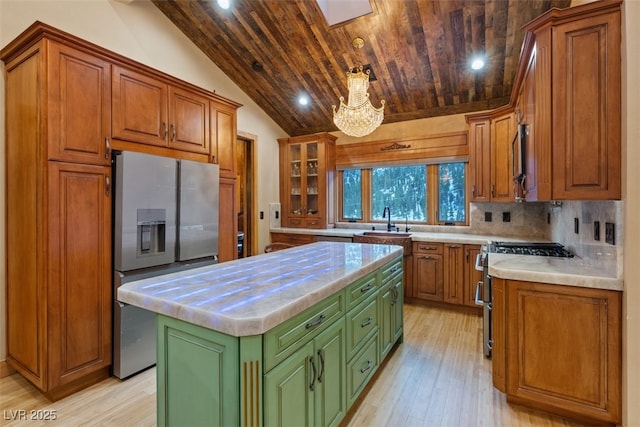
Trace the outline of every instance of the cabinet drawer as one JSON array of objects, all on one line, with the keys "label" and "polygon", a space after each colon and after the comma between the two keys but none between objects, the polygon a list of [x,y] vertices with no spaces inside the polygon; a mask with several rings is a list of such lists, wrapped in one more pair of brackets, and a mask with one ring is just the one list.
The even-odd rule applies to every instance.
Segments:
[{"label": "cabinet drawer", "polygon": [[396,274],[402,274],[403,268],[403,262],[402,257],[385,266],[381,270],[381,283],[385,283],[392,279]]},{"label": "cabinet drawer", "polygon": [[279,233],[271,233],[271,242],[276,242],[287,243],[295,245],[301,245],[316,242],[315,236],[306,234],[301,234]]},{"label": "cabinet drawer", "polygon": [[305,227],[308,228],[318,228],[316,229],[326,228],[322,219],[320,218],[313,218],[309,219],[309,218],[305,220]]},{"label": "cabinet drawer", "polygon": [[347,366],[347,384],[348,408],[352,405],[366,385],[368,381],[378,367],[378,335],[376,334],[369,340],[363,349]]},{"label": "cabinet drawer", "polygon": [[351,359],[359,350],[363,346],[365,341],[372,335],[377,333],[378,329],[378,300],[377,293],[354,309],[347,313],[346,319],[347,323],[346,339],[347,341],[346,349],[347,355],[347,360]]},{"label": "cabinet drawer", "polygon": [[271,369],[319,333],[327,328],[337,319],[344,315],[344,292],[339,292],[270,330],[264,334],[264,356],[265,372]]},{"label": "cabinet drawer", "polygon": [[371,295],[376,292],[378,285],[377,274],[374,272],[358,280],[347,288],[346,293],[346,304],[347,310],[350,310],[366,299]]},{"label": "cabinet drawer", "polygon": [[443,243],[421,242],[413,242],[413,252],[416,253],[439,254],[443,254]]}]

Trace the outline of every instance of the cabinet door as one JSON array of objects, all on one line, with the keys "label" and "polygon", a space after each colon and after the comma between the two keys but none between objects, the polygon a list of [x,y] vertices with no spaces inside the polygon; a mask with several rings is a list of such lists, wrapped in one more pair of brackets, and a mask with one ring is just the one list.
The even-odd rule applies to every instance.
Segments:
[{"label": "cabinet door", "polygon": [[621,292],[542,284],[508,280],[506,292],[506,352],[507,362],[506,383],[508,395],[536,406],[610,423],[620,423],[621,363]]},{"label": "cabinet door", "polygon": [[210,139],[209,124],[209,99],[203,96],[175,87],[169,87],[169,136],[168,134],[169,147],[185,151],[205,154],[209,155],[209,143]]},{"label": "cabinet door", "polygon": [[65,46],[50,42],[48,54],[48,85],[49,153],[48,159],[103,165],[110,165],[111,159],[109,148],[109,141],[111,121],[111,63]]},{"label": "cabinet door", "polygon": [[513,171],[512,144],[516,130],[514,113],[495,118],[492,124],[491,135],[491,197],[492,201],[514,201],[513,186]]},{"label": "cabinet door", "polygon": [[49,388],[68,383],[88,373],[110,365],[111,361],[111,213],[110,168],[106,167],[49,162],[49,266],[48,303],[51,322],[48,345],[51,366]]},{"label": "cabinet door", "polygon": [[470,121],[469,126],[469,168],[471,191],[470,201],[475,202],[489,202],[491,199],[490,195],[491,181],[491,155],[490,151],[491,145],[490,134],[490,122],[488,117],[483,119]]},{"label": "cabinet door", "polygon": [[443,301],[443,282],[442,259],[442,255],[426,255],[414,254],[414,290],[413,294],[415,298],[421,299]]},{"label": "cabinet door", "polygon": [[167,139],[169,130],[167,102],[168,96],[168,88],[167,84],[143,74],[117,66],[113,66],[112,87],[112,137],[122,140],[161,146],[167,146]]},{"label": "cabinet door", "polygon": [[463,304],[464,274],[465,267],[464,260],[464,250],[463,245],[455,244],[444,244],[444,301],[450,303],[459,304]]},{"label": "cabinet door", "polygon": [[552,81],[553,99],[553,197],[557,199],[619,199],[621,195],[621,128],[620,124],[621,106],[621,56],[620,11],[571,22],[554,27],[552,36],[553,44],[553,77]]},{"label": "cabinet door", "polygon": [[465,272],[464,281],[463,300],[463,304],[470,306],[476,307],[480,310],[480,306],[475,304],[475,294],[478,282],[483,281],[483,272],[476,269],[476,260],[481,250],[480,245],[464,245],[465,251]]},{"label": "cabinet door", "polygon": [[301,223],[296,225],[302,225],[301,218],[303,215],[303,208],[304,204],[303,197],[303,189],[305,185],[305,178],[303,174],[304,165],[303,156],[303,143],[299,144],[289,144],[286,148],[286,160],[285,171],[286,187],[287,193],[283,195],[288,201],[288,212],[283,212],[284,218],[299,219]]},{"label": "cabinet door", "polygon": [[346,413],[346,378],[345,328],[343,320],[339,320],[329,328],[316,337],[314,341],[317,370],[316,383],[314,387],[315,409],[315,426],[337,426]]},{"label": "cabinet door", "polygon": [[314,409],[315,402],[312,388],[315,389],[318,371],[314,355],[314,345],[312,341],[290,356],[270,371],[264,375],[264,426],[308,426],[314,423]]},{"label": "cabinet door", "polygon": [[381,359],[384,359],[391,349],[393,345],[402,333],[403,321],[403,311],[402,306],[403,302],[402,285],[402,275],[396,275],[380,290],[381,303],[380,330]]},{"label": "cabinet door", "polygon": [[315,226],[319,224],[318,218],[320,214],[320,195],[324,192],[323,180],[319,178],[319,169],[323,167],[322,162],[322,157],[319,152],[322,147],[316,142],[308,142],[302,146],[304,150],[304,161],[303,165],[304,187],[302,188],[303,198],[303,213],[307,218],[306,225],[313,221]]},{"label": "cabinet door", "polygon": [[219,261],[228,261],[237,258],[237,205],[236,188],[237,184],[236,179],[221,178],[220,183],[219,204],[220,208],[219,213],[219,224],[218,255]]},{"label": "cabinet door", "polygon": [[211,151],[214,163],[220,164],[220,177],[236,178],[236,116],[235,109],[222,106],[211,101],[210,108],[210,123],[211,135],[210,139],[212,144]]}]

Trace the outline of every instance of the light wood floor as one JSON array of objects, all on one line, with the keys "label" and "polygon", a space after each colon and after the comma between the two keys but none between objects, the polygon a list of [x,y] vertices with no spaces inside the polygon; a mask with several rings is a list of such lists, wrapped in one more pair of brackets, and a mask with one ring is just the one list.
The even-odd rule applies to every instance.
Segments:
[{"label": "light wood floor", "polygon": [[[508,405],[503,395],[491,386],[491,362],[483,357],[481,350],[481,318],[474,315],[406,304],[405,309],[405,342],[398,347],[345,425],[352,426],[440,426],[453,427],[476,426],[506,427],[531,426],[581,426],[575,423],[543,413]],[[148,426],[155,426],[155,369],[150,369],[126,381],[110,378],[92,387],[56,402],[50,402],[25,380],[16,374],[0,380],[0,425],[13,426]],[[55,410],[57,421],[12,421],[12,415],[17,410],[25,410],[28,416],[31,410]]]}]

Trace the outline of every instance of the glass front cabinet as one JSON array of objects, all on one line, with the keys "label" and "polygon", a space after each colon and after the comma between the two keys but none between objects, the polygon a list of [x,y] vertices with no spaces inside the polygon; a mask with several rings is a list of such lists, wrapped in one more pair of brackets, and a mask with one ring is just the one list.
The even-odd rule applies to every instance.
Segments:
[{"label": "glass front cabinet", "polygon": [[335,168],[335,136],[327,133],[321,133],[297,137],[277,139],[280,145],[280,197],[282,217],[281,222],[282,227],[324,228],[333,227],[335,220],[335,203],[334,180],[336,175]]}]

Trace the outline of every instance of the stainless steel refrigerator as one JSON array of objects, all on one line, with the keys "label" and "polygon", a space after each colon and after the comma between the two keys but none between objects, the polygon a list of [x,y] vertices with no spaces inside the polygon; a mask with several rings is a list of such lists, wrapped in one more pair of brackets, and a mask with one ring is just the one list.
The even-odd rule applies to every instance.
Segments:
[{"label": "stainless steel refrigerator", "polygon": [[219,166],[213,164],[175,159],[133,152],[115,153],[114,172],[114,356],[113,374],[120,378],[125,378],[156,364],[156,342],[155,313],[117,301],[117,287],[128,282],[210,264],[217,262],[218,244]]}]

